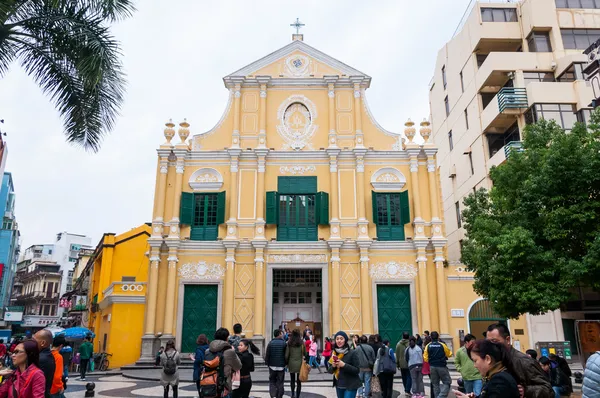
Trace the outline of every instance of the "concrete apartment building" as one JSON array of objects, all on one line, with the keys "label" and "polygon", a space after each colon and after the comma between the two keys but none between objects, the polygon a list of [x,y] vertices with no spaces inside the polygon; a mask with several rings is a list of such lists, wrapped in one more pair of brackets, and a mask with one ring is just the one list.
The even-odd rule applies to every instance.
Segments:
[{"label": "concrete apartment building", "polygon": [[[590,83],[585,81],[583,71],[587,58],[582,52],[600,37],[600,0],[523,0],[508,2],[475,2],[465,14],[453,38],[439,51],[433,78],[430,85],[430,103],[434,140],[439,147],[438,164],[440,168],[449,265],[469,277],[460,261],[461,243],[465,235],[460,218],[464,198],[477,189],[491,187],[489,172],[491,167],[503,163],[512,151],[519,148],[523,130],[526,124],[543,118],[555,120],[567,130],[577,121],[588,121],[594,96]],[[527,316],[530,346],[540,341],[555,341],[570,340],[575,346],[574,323],[576,319],[590,319],[600,313],[599,301],[592,291],[582,288],[576,293],[578,299],[564,305],[563,311],[558,310],[541,316]]]},{"label": "concrete apartment building", "polygon": [[20,235],[15,215],[15,195],[12,173],[4,172],[0,190],[0,213],[2,216],[2,224],[0,230],[0,313],[4,313],[4,308],[10,303],[10,295],[19,254],[19,239]]}]

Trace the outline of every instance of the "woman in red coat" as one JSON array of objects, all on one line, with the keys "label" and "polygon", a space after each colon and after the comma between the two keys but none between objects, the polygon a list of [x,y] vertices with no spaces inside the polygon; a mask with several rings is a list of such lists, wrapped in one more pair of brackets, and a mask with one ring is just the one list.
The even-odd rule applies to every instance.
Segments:
[{"label": "woman in red coat", "polygon": [[7,379],[0,387],[0,398],[44,398],[45,390],[45,378],[44,374],[39,368],[39,350],[36,342],[30,339],[24,341],[17,345],[12,354],[12,360],[16,370],[13,374],[7,373],[2,375]]}]

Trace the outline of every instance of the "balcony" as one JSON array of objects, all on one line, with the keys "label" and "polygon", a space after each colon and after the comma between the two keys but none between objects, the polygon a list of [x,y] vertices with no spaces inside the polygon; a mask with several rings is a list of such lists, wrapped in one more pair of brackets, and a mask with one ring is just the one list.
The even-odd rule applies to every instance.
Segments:
[{"label": "balcony", "polygon": [[519,109],[528,107],[527,93],[525,88],[504,87],[497,93],[499,112],[504,113],[506,109]]},{"label": "balcony", "polygon": [[491,52],[487,57],[479,69],[475,77],[476,87],[479,91],[482,87],[503,86],[508,79],[508,73],[518,70],[532,71],[541,70],[552,70],[553,57],[552,53],[509,52],[508,52]]},{"label": "balcony", "polygon": [[516,120],[516,118],[524,112],[528,106],[528,98],[526,88],[521,88],[505,87],[500,90],[483,111],[481,116],[482,130],[487,133],[502,133],[508,129]]},{"label": "balcony", "polygon": [[508,144],[504,146],[504,152],[507,160],[510,156],[511,152],[521,152],[524,150],[522,146],[522,142],[520,141],[513,141],[508,143]]},{"label": "balcony", "polygon": [[511,153],[524,151],[523,150],[521,141],[512,141],[503,146],[502,150],[500,150],[493,155],[487,163],[488,174],[492,167],[501,165],[509,158]]}]

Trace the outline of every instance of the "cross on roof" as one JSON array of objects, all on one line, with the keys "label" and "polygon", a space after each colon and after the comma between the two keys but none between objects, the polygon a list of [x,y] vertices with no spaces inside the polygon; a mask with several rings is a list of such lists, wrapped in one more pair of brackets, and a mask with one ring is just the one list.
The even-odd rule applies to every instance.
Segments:
[{"label": "cross on roof", "polygon": [[296,18],[296,21],[294,23],[290,24],[290,26],[295,28],[296,30],[296,34],[299,34],[299,31],[301,27],[305,26],[305,24],[301,23],[299,20],[299,18]]}]

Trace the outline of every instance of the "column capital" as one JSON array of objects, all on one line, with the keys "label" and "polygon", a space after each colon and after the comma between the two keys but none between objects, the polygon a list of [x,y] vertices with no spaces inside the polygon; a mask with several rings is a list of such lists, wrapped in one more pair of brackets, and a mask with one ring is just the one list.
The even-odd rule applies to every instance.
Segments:
[{"label": "column capital", "polygon": [[[343,244],[344,243],[343,240],[339,239],[334,239],[336,240],[328,240],[327,243],[331,250],[339,253],[339,250]],[[334,259],[330,260],[333,261],[333,260]]]},{"label": "column capital", "polygon": [[268,75],[259,75],[255,77],[257,81],[261,86],[261,90],[263,85],[265,86],[269,84],[272,78]]}]

